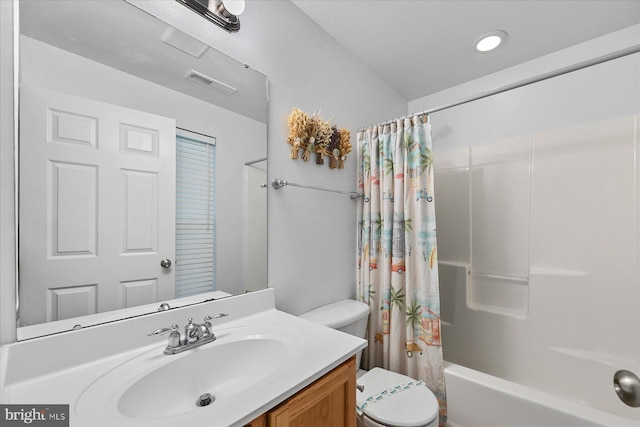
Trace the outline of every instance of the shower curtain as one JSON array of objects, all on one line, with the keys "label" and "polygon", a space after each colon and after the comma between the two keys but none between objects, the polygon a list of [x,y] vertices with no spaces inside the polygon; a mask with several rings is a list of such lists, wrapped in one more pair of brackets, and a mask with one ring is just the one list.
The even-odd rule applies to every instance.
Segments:
[{"label": "shower curtain", "polygon": [[431,123],[426,115],[396,120],[390,124],[371,127],[357,134],[358,187],[364,195],[358,206],[358,272],[357,289],[358,299],[370,305],[371,311],[368,334],[369,344],[363,355],[364,367],[368,369],[378,366],[422,381],[435,393],[440,405],[440,425],[444,426],[446,419],[445,381],[440,332],[440,314],[432,158]]}]

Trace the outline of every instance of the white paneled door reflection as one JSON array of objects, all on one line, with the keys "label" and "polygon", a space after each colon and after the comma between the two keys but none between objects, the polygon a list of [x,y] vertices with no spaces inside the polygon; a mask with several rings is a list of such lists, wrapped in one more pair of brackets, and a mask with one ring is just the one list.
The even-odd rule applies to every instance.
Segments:
[{"label": "white paneled door reflection", "polygon": [[20,128],[20,176],[19,239],[20,309],[21,325],[29,325],[101,312],[169,299],[174,297],[173,270],[160,267],[160,259],[175,257],[175,120],[117,106],[23,85],[20,95],[21,123],[31,124]]}]

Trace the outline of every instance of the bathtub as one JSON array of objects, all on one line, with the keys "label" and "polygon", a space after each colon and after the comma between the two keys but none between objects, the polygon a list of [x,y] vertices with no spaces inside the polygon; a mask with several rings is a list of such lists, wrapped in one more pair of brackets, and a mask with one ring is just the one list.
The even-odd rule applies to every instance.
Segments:
[{"label": "bathtub", "polygon": [[545,393],[449,362],[445,362],[445,374],[447,397],[448,427],[639,427],[640,421],[617,416]]}]

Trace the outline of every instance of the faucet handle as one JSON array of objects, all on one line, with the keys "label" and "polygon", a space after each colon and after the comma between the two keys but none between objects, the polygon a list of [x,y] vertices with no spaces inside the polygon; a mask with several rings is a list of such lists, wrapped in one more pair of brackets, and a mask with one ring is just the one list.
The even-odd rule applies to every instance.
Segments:
[{"label": "faucet handle", "polygon": [[162,335],[166,333],[178,331],[179,327],[177,324],[173,324],[170,328],[164,328],[158,329],[152,332],[147,335],[148,336]]},{"label": "faucet handle", "polygon": [[210,321],[214,319],[228,316],[228,313],[220,313],[213,316],[208,315],[204,317],[204,322],[202,326],[203,335],[206,336],[214,335],[211,329],[212,325]]},{"label": "faucet handle", "polygon": [[205,316],[204,321],[205,323],[208,322],[213,319],[225,317],[229,315],[228,313],[219,313],[211,317],[210,315]]}]

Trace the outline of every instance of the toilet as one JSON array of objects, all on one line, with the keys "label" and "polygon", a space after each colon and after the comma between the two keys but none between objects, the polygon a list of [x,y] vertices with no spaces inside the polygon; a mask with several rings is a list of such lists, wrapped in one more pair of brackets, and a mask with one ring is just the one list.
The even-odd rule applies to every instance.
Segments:
[{"label": "toilet", "polygon": [[[364,386],[364,391],[356,390],[356,402],[359,409],[357,423],[358,427],[437,427],[439,422],[438,402],[434,394],[417,380],[407,376],[376,367],[361,375],[357,380],[358,386]],[[369,306],[361,302],[353,300],[345,300],[324,306],[304,314],[299,317],[360,337],[364,339],[370,310]],[[360,352],[356,356],[356,366],[360,366]]]}]

